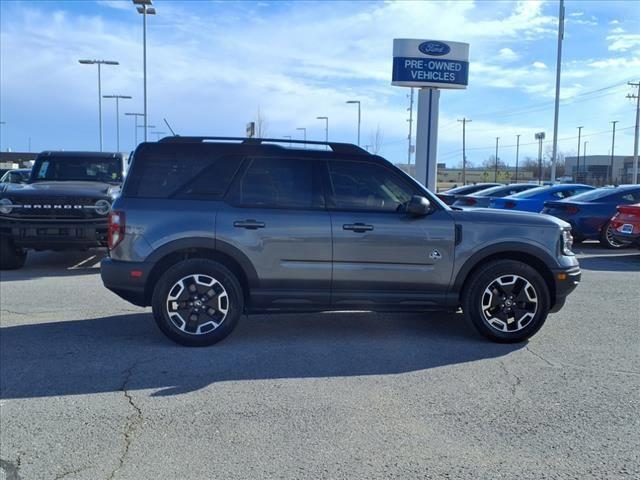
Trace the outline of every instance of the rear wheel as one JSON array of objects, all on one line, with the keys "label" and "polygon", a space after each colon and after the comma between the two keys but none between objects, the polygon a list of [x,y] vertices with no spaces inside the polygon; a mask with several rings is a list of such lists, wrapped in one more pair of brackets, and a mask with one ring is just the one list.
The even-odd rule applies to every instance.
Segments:
[{"label": "rear wheel", "polygon": [[17,248],[12,240],[5,237],[0,239],[0,270],[10,270],[19,269],[23,267],[26,260],[27,252],[23,249]]},{"label": "rear wheel", "polygon": [[206,259],[191,259],[179,263],[169,268],[160,278],[154,288],[152,303],[154,318],[161,331],[173,341],[188,346],[204,346],[211,345],[223,339],[234,329],[243,310],[243,299],[242,288],[233,273],[220,263]]},{"label": "rear wheel", "polygon": [[600,240],[600,243],[607,248],[612,249],[619,249],[628,246],[619,242],[613,237],[613,232],[614,230],[611,222],[607,222],[607,224],[603,227]]},{"label": "rear wheel", "polygon": [[463,292],[462,308],[466,317],[482,335],[496,342],[507,343],[521,342],[535,334],[545,322],[550,304],[550,298],[548,288],[542,276],[532,267],[522,262],[511,260],[497,260],[484,265],[473,273]]}]

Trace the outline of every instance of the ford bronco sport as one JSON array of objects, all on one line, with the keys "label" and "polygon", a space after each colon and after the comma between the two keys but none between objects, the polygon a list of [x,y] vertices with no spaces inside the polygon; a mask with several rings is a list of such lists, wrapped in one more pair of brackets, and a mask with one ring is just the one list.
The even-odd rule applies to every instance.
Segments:
[{"label": "ford bronco sport", "polygon": [[240,139],[213,137],[168,137],[156,143],[143,143],[136,149],[124,187],[110,214],[108,237],[110,256],[102,262],[101,273],[105,287],[138,306],[151,306],[157,326],[171,339],[185,345],[210,345],[229,335],[244,312],[299,312],[340,310],[404,311],[461,310],[481,334],[497,342],[520,342],[539,331],[549,312],[557,311],[580,280],[580,266],[571,250],[572,240],[569,224],[546,215],[482,209],[463,211],[452,209],[390,162],[350,144],[263,139]]},{"label": "ford bronco sport", "polygon": [[48,152],[38,154],[26,184],[6,184],[0,192],[0,269],[17,269],[24,265],[27,249],[42,250],[85,250],[91,247],[105,246],[107,238],[107,221],[112,202],[119,192],[123,177],[123,159],[121,154],[89,152]]}]

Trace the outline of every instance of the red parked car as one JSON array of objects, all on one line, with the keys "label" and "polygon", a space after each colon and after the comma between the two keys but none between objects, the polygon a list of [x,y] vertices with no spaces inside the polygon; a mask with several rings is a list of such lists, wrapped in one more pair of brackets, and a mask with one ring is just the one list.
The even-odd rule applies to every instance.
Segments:
[{"label": "red parked car", "polygon": [[612,235],[617,241],[621,243],[634,245],[640,248],[640,203],[631,205],[621,205],[617,207],[617,214],[611,219]]}]

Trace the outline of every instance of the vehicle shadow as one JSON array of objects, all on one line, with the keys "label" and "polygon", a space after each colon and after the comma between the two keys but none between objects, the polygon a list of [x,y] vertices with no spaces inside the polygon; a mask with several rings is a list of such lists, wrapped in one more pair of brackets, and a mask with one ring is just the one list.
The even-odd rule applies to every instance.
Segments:
[{"label": "vehicle shadow", "polygon": [[0,281],[22,281],[45,277],[57,277],[92,274],[99,274],[100,271],[99,266],[101,260],[106,256],[106,249],[94,249],[96,250],[82,251],[54,252],[50,251],[42,252],[28,252],[26,263],[21,269],[15,270],[6,270],[0,271]]},{"label": "vehicle shadow", "polygon": [[187,348],[172,343],[158,331],[150,314],[141,313],[86,320],[11,326],[0,329],[0,395],[1,399],[87,394],[128,390],[152,389],[152,396],[176,395],[197,390],[218,382],[263,379],[307,378],[396,374],[503,356],[526,345],[493,344],[476,335],[459,314],[400,314],[338,313],[244,317],[236,329],[227,339],[210,348]]},{"label": "vehicle shadow", "polygon": [[613,253],[605,254],[602,251],[597,255],[584,256],[579,258],[580,267],[584,270],[597,271],[640,272],[640,252],[626,249],[622,251],[610,251]]}]

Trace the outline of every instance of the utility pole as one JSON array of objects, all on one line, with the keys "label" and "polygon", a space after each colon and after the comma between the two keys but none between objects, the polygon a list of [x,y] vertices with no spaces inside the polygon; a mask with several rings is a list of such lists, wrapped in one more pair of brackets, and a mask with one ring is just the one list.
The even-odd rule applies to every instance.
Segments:
[{"label": "utility pole", "polygon": [[409,96],[410,100],[410,104],[408,109],[409,113],[409,119],[407,120],[409,124],[408,143],[408,155],[407,164],[409,165],[411,164],[412,144],[412,133],[413,113],[414,93],[414,89],[415,88],[411,87]]},{"label": "utility pole", "polygon": [[557,50],[556,73],[555,99],[554,120],[553,144],[552,151],[551,178],[552,185],[555,182],[556,176],[557,144],[558,136],[558,125],[559,107],[560,87],[562,48],[562,44],[564,32],[564,19],[565,13],[564,4],[564,0],[560,0],[559,4],[558,35]]},{"label": "utility pole", "polygon": [[640,109],[640,82],[636,83],[628,82],[629,85],[638,89],[636,95],[627,95],[627,98],[636,99],[636,117],[635,124],[634,147],[634,154],[633,167],[632,184],[638,184],[638,159],[639,137]]},{"label": "utility pole", "polygon": [[609,183],[613,185],[613,171],[614,159],[615,141],[615,137],[616,123],[618,123],[618,121],[612,121],[613,128],[612,131],[612,140],[611,155],[610,160],[609,179]]},{"label": "utility pole", "polygon": [[578,126],[578,133],[579,131],[578,138],[577,161],[576,166],[576,174],[575,179],[576,183],[578,181],[579,173],[580,151],[581,139],[581,132],[582,128],[585,128],[582,126]]},{"label": "utility pole", "polygon": [[515,182],[517,185],[518,181],[518,168],[519,156],[519,152],[520,134],[517,135],[516,154],[515,174]]},{"label": "utility pole", "polygon": [[462,179],[463,185],[466,185],[466,123],[473,121],[464,117],[461,119],[456,120],[462,123],[463,128],[462,130],[463,134],[462,139],[463,150],[462,161]]},{"label": "utility pole", "polygon": [[498,149],[499,137],[496,137],[496,144],[495,163],[494,178],[494,182],[497,182],[498,164]]}]

